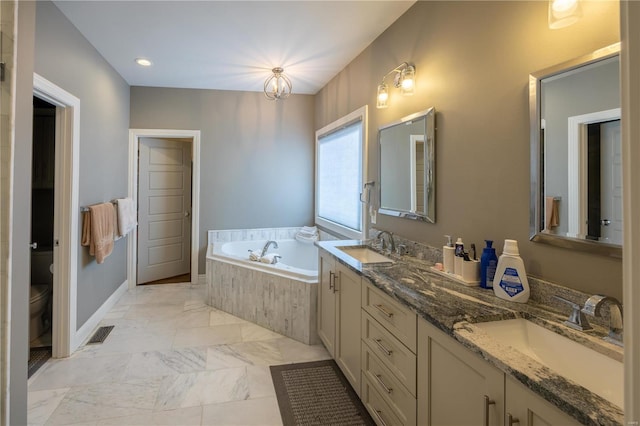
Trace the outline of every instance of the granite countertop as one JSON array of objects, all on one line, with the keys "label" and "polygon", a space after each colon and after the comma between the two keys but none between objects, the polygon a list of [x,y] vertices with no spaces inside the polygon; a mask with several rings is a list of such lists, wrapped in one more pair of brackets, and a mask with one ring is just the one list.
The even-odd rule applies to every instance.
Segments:
[{"label": "granite countertop", "polygon": [[316,242],[317,246],[331,254],[341,263],[368,280],[374,285],[465,346],[551,403],[583,424],[592,425],[622,425],[624,421],[623,409],[594,393],[554,372],[534,359],[521,354],[511,347],[499,343],[474,324],[482,322],[519,318],[524,318],[617,360],[622,362],[623,349],[601,340],[607,330],[594,324],[594,330],[588,333],[574,330],[561,323],[568,318],[567,312],[560,313],[530,299],[526,305],[497,298],[491,290],[466,286],[431,270],[433,263],[410,256],[388,255],[394,260],[394,264],[363,264],[336,247],[349,246],[367,246],[366,241],[352,240]]}]

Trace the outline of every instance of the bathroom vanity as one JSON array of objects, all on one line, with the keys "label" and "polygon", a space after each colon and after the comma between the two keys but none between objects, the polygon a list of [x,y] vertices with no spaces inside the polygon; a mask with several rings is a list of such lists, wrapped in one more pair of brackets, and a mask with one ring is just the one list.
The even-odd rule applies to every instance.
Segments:
[{"label": "bathroom vanity", "polygon": [[[623,424],[623,412],[619,403],[622,392],[622,349],[601,340],[606,331],[601,326],[588,333],[573,330],[562,324],[569,312],[560,312],[534,300],[523,304],[500,300],[491,291],[463,286],[430,270],[432,262],[409,256],[388,255],[369,263],[348,254],[347,246],[364,247],[361,241],[326,241],[318,243],[322,274],[319,284],[318,311],[319,335],[378,425],[432,425],[455,424],[494,425],[526,425]],[[509,320],[534,324],[536,332],[550,333],[559,339],[577,345],[580,358],[583,349],[610,360],[616,374],[620,366],[619,395],[600,394],[588,389],[590,383],[582,384],[580,376],[566,376],[561,368],[513,344],[499,340],[485,324],[511,327]],[[562,346],[557,348],[560,357],[573,364],[572,358]],[[518,329],[508,329],[509,333],[519,334]]]}]

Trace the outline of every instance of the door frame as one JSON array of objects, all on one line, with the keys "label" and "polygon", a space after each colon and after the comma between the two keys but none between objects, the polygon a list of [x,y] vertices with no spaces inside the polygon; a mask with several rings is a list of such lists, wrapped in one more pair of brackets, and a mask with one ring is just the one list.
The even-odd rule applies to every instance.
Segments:
[{"label": "door frame", "polygon": [[[191,231],[191,284],[198,284],[199,230],[200,179],[200,130],[142,129],[129,129],[129,156],[128,179],[128,196],[138,203],[138,163],[140,138],[148,137],[157,138],[172,138],[191,139],[192,147],[192,168]],[[136,271],[137,259],[137,232],[132,232],[128,239],[127,276],[130,291],[137,287]]]},{"label": "door frame", "polygon": [[586,225],[587,213],[587,163],[588,159],[587,146],[588,137],[586,133],[588,124],[621,119],[621,107],[597,112],[568,117],[568,200],[568,235],[575,238],[584,238],[587,233]]},{"label": "door frame", "polygon": [[76,97],[34,72],[33,81],[33,95],[56,106],[55,164],[54,203],[59,207],[54,218],[54,251],[52,342],[52,354],[54,358],[67,357],[82,343],[76,327],[77,313],[77,285],[79,229],[79,157],[80,135],[80,100]]}]

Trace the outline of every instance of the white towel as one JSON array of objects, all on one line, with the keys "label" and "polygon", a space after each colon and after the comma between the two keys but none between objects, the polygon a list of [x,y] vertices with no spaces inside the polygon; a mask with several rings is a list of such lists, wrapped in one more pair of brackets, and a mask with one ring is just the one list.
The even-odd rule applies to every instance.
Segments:
[{"label": "white towel", "polygon": [[273,264],[277,263],[277,259],[282,257],[275,253],[270,253],[272,254],[267,254],[259,259],[263,263],[269,264]]},{"label": "white towel", "polygon": [[318,240],[319,236],[317,227],[313,226],[313,227],[304,226],[295,234],[295,239],[301,242],[306,243],[312,243]]},{"label": "white towel", "polygon": [[116,199],[117,205],[118,229],[118,236],[123,236],[127,234],[133,230],[137,225],[137,216],[136,207],[134,202],[132,198]]},{"label": "white towel", "polygon": [[250,250],[249,253],[249,259],[252,261],[260,261],[261,256],[261,251],[259,250]]}]

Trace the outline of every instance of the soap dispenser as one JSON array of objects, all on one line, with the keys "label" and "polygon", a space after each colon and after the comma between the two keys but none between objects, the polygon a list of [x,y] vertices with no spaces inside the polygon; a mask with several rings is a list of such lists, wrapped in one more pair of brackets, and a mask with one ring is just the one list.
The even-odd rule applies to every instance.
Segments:
[{"label": "soap dispenser", "polygon": [[518,245],[516,240],[507,239],[505,242],[503,252],[498,261],[496,272],[493,283],[493,289],[496,296],[503,299],[516,302],[525,303],[529,300],[530,291],[528,281],[523,262],[519,255]]},{"label": "soap dispenser", "polygon": [[498,258],[496,254],[495,248],[492,247],[493,241],[491,240],[485,240],[486,246],[483,250],[481,258],[480,271],[480,287],[483,288],[489,289],[493,288],[493,281],[494,279],[498,261]]},{"label": "soap dispenser", "polygon": [[444,236],[448,239],[443,247],[443,265],[445,273],[454,274],[454,262],[455,250],[454,245],[452,241],[452,238],[449,234]]}]

